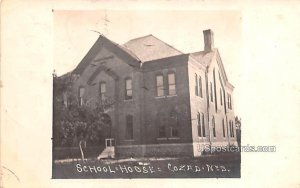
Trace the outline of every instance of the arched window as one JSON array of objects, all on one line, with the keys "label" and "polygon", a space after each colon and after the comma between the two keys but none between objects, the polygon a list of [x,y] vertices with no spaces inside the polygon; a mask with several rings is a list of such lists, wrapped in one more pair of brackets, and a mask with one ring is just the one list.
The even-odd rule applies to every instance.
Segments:
[{"label": "arched window", "polygon": [[201,113],[201,118],[202,122],[201,126],[202,124],[202,137],[206,137],[205,128],[205,124],[204,113]]},{"label": "arched window", "polygon": [[195,95],[198,96],[199,95],[198,90],[198,76],[199,75],[195,74]]},{"label": "arched window", "polygon": [[198,136],[201,137],[202,137],[202,132],[201,119],[200,114],[198,111],[197,116],[198,130]]},{"label": "arched window", "polygon": [[159,113],[157,116],[158,132],[158,138],[165,138],[167,137],[166,132],[166,118],[164,113]]},{"label": "arched window", "polygon": [[222,88],[220,88],[220,101],[221,107],[223,104],[223,95]]},{"label": "arched window", "polygon": [[215,101],[214,100],[215,104],[215,110],[217,113],[217,106],[218,108],[217,101],[218,103],[217,98],[217,93],[216,89],[217,91],[216,84],[216,80],[215,71],[215,67],[213,70],[213,79],[214,89],[213,87],[214,91],[214,95]]},{"label": "arched window", "polygon": [[215,118],[213,116],[212,121],[212,125],[213,133],[213,137],[216,137],[216,131],[215,122]]},{"label": "arched window", "polygon": [[131,115],[127,115],[126,118],[126,139],[132,140],[133,138],[133,116]]},{"label": "arched window", "polygon": [[231,137],[234,137],[234,132],[233,121],[231,121],[231,125],[232,135]]},{"label": "arched window", "polygon": [[99,92],[100,98],[101,100],[105,100],[106,96],[106,83],[104,82],[100,82],[99,88]]},{"label": "arched window", "polygon": [[79,86],[79,103],[81,107],[84,103],[84,97],[85,89],[82,85],[80,88]]},{"label": "arched window", "polygon": [[199,95],[202,99],[203,96],[202,91],[202,79],[200,75],[199,76]]},{"label": "arched window", "polygon": [[223,133],[223,137],[226,137],[225,132],[225,123],[224,119],[222,119],[222,123]]},{"label": "arched window", "polygon": [[213,101],[213,86],[211,81],[210,83],[210,99],[212,103]]},{"label": "arched window", "polygon": [[201,137],[206,137],[205,130],[205,126],[204,122],[205,122],[204,118],[204,114],[202,112],[200,115],[199,111],[197,115],[198,131],[198,136]]},{"label": "arched window", "polygon": [[133,99],[132,98],[132,79],[128,78],[126,79],[125,80],[125,100]]}]

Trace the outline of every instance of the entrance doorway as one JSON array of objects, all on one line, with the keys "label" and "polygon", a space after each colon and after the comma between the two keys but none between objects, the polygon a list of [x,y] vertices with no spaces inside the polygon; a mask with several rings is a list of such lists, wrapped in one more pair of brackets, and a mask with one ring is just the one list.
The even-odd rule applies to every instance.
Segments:
[{"label": "entrance doorway", "polygon": [[105,144],[106,148],[110,147],[114,147],[115,145],[115,139],[113,138],[106,138],[105,140]]}]

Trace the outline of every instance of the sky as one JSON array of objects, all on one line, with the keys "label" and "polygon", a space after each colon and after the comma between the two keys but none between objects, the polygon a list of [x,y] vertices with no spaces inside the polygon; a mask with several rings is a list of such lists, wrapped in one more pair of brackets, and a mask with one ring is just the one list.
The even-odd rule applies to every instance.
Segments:
[{"label": "sky", "polygon": [[239,95],[238,85],[240,76],[240,55],[241,33],[241,12],[229,10],[223,11],[188,11],[178,10],[174,11],[164,10],[130,10],[126,11],[122,10],[103,10],[101,11],[54,11],[54,68],[58,76],[71,71],[78,65],[97,39],[99,35],[97,32],[101,33],[111,40],[119,44],[123,44],[129,40],[151,34],[179,50],[184,53],[190,53],[204,50],[203,30],[212,29],[214,33],[214,47],[218,48],[230,83],[235,86],[235,90],[234,94]]}]

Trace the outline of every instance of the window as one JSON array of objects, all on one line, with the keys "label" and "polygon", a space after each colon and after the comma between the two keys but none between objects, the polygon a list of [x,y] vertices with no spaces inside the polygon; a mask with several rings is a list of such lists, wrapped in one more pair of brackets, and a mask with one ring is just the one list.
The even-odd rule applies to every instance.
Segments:
[{"label": "window", "polygon": [[232,132],[231,125],[231,121],[229,119],[229,136],[232,137]]},{"label": "window", "polygon": [[200,75],[199,78],[199,94],[201,98],[203,97],[202,90],[202,80]]},{"label": "window", "polygon": [[225,124],[224,119],[222,119],[222,122],[223,134],[224,139],[226,137],[225,132]]},{"label": "window", "polygon": [[175,78],[175,74],[173,73],[169,73],[168,76],[168,95],[176,95],[176,87]]},{"label": "window", "polygon": [[231,95],[227,93],[228,103],[228,109],[232,109],[232,106]]},{"label": "window", "polygon": [[215,124],[215,120],[213,116],[212,121],[213,135],[213,137],[216,137],[216,131]]},{"label": "window", "polygon": [[127,115],[126,118],[126,139],[128,139],[132,140],[133,138],[133,116],[131,115]]},{"label": "window", "polygon": [[126,89],[125,94],[125,100],[133,99],[132,98],[132,80],[130,79],[126,79],[125,82],[125,91]]},{"label": "window", "polygon": [[198,136],[201,137],[202,136],[202,132],[201,119],[199,111],[197,115],[198,131]]},{"label": "window", "polygon": [[195,95],[198,96],[199,96],[198,91],[198,77],[196,73],[195,76]]},{"label": "window", "polygon": [[211,102],[213,102],[213,89],[212,82],[210,82],[210,92]]},{"label": "window", "polygon": [[217,101],[218,103],[217,98],[216,83],[215,72],[215,68],[213,71],[213,77],[214,87],[214,91],[215,105],[215,110],[217,113],[217,106],[218,108]]},{"label": "window", "polygon": [[221,87],[220,89],[220,101],[221,107],[223,104],[223,93]]},{"label": "window", "polygon": [[80,87],[79,90],[79,103],[81,107],[84,103],[84,99],[83,96],[84,98],[85,88],[84,87]]},{"label": "window", "polygon": [[232,132],[231,130],[232,134],[231,137],[234,137],[234,128],[233,121],[231,121],[231,128]]},{"label": "window", "polygon": [[204,119],[204,115],[202,112],[200,117],[200,113],[197,114],[198,129],[198,136],[201,137],[205,137],[205,130]]},{"label": "window", "polygon": [[104,82],[100,82],[100,89],[99,87],[100,91],[99,93],[100,97],[101,100],[105,100],[106,90],[106,83]]},{"label": "window", "polygon": [[205,114],[201,113],[201,118],[202,122],[201,127],[202,125],[202,136],[205,137],[206,136],[205,131],[205,124],[204,115]]},{"label": "window", "polygon": [[157,114],[156,123],[159,127],[158,128],[158,138],[165,138],[167,137],[166,132],[166,123],[167,125],[166,114],[164,112],[160,112]]},{"label": "window", "polygon": [[229,123],[230,133],[230,137],[234,137],[234,126],[233,121],[230,120]]},{"label": "window", "polygon": [[177,128],[175,127],[170,127],[171,131],[171,137],[179,137],[179,133]]},{"label": "window", "polygon": [[165,126],[161,125],[159,128],[159,138],[166,138]]},{"label": "window", "polygon": [[156,85],[157,95],[158,97],[163,96],[164,96],[164,91],[163,76],[161,75],[157,75],[156,78]]}]

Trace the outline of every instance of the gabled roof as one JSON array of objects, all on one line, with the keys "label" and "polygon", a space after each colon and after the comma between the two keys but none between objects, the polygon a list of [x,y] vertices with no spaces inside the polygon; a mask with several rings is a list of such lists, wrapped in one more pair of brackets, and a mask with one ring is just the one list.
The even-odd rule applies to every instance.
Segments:
[{"label": "gabled roof", "polygon": [[171,46],[162,41],[151,34],[149,35],[137,38],[130,40],[124,44],[122,45],[126,48],[132,52],[143,62],[155,60],[178,55],[183,54],[183,53]]},{"label": "gabled roof", "polygon": [[204,66],[207,67],[209,67],[213,59],[216,58],[221,71],[221,73],[224,79],[226,85],[230,87],[231,88],[235,88],[229,82],[227,77],[225,69],[221,59],[221,57],[217,48],[215,48],[208,52],[204,51],[195,52],[190,54],[192,58],[196,59],[196,60]]},{"label": "gabled roof", "polygon": [[116,43],[106,38],[105,36],[101,35],[99,37],[92,47],[78,65],[73,71],[73,73],[77,74],[81,74],[84,70],[93,60],[95,58],[102,48],[104,46],[108,48],[114,53],[121,58],[126,59],[128,64],[135,65],[139,64],[141,62],[140,61],[131,51]]},{"label": "gabled roof", "polygon": [[216,52],[216,49],[212,49],[214,50],[208,52],[204,51],[195,52],[190,54],[190,55],[200,63],[206,67],[209,66]]},{"label": "gabled roof", "polygon": [[[85,69],[94,59],[103,47],[104,46],[107,48],[117,56],[125,60],[131,66],[141,66],[141,63],[146,62],[150,62],[156,60],[160,60],[171,57],[180,56],[185,54],[150,34],[148,35],[130,40],[124,44],[120,45],[106,38],[105,36],[101,35],[99,37],[92,47],[76,68],[74,69],[72,73],[81,74]],[[217,47],[208,52],[206,51],[200,51],[188,54],[192,59],[197,61],[205,67],[209,67],[213,59],[216,58],[221,70],[223,76],[225,81],[229,86],[233,88],[233,87],[228,81],[226,73],[219,53]]]}]

